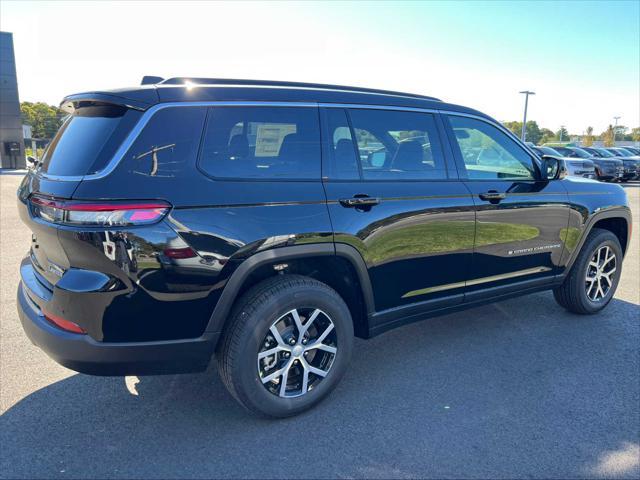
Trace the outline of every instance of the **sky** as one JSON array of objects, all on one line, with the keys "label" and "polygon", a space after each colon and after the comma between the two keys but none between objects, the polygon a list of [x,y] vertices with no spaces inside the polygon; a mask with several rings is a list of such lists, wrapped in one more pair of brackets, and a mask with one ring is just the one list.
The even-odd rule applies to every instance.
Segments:
[{"label": "sky", "polygon": [[619,125],[640,126],[640,1],[568,2],[410,2],[406,3],[270,2],[246,2],[224,3],[156,1],[140,2],[35,2],[4,0],[0,2],[0,30],[13,33],[21,101],[43,101],[57,105],[66,94],[136,85],[144,75],[268,79],[353,85],[419,93],[475,108],[503,121],[522,120],[524,97],[517,92],[528,89],[537,92],[529,101],[528,119],[554,131],[564,124],[572,134],[581,134],[590,125],[599,134],[620,115]]}]

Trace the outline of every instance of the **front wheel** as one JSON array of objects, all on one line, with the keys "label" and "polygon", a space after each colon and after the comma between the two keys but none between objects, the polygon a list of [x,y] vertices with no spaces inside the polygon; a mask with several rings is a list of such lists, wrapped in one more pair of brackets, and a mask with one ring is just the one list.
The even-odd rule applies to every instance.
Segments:
[{"label": "front wheel", "polygon": [[284,417],[297,414],[315,405],[333,390],[346,371],[350,359],[353,340],[353,325],[349,309],[340,296],[330,287],[311,278],[294,275],[282,275],[265,280],[248,291],[237,303],[216,355],[221,376],[228,390],[244,407],[255,413],[276,417]]},{"label": "front wheel", "polygon": [[556,301],[562,306],[573,313],[582,314],[593,314],[601,310],[610,302],[614,295],[620,278],[622,265],[623,255],[619,240],[611,231],[594,228],[589,234],[570,272],[562,284],[553,291]]}]

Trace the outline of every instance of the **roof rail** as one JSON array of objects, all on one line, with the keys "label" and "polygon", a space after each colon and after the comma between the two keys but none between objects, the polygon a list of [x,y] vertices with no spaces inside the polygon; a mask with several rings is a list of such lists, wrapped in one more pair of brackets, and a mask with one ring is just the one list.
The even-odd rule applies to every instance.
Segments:
[{"label": "roof rail", "polygon": [[165,79],[164,78],[157,76],[143,76],[142,80],[141,81],[141,85],[157,84],[163,81]]},{"label": "roof rail", "polygon": [[386,90],[349,86],[326,84],[280,81],[240,79],[202,78],[178,77],[173,77],[160,82],[160,84],[167,85],[178,85],[187,83],[207,85],[223,85],[264,86],[304,88],[331,90],[338,90],[354,92],[369,93],[400,96],[437,101],[441,101],[440,99],[433,97],[416,94]]}]

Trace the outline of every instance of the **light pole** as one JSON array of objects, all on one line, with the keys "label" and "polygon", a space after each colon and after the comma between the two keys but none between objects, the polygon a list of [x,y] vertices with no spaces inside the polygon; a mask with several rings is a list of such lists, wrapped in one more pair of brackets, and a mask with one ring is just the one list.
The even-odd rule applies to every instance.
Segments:
[{"label": "light pole", "polygon": [[525,94],[525,99],[524,116],[522,130],[521,138],[524,143],[526,139],[526,125],[527,117],[528,99],[529,95],[535,95],[535,92],[526,90],[527,91],[523,91],[519,92],[521,94]]},{"label": "light pole", "polygon": [[622,117],[618,116],[614,116],[614,122],[615,122],[613,130],[613,145],[615,148],[616,136],[617,126],[618,120]]},{"label": "light pole", "polygon": [[562,124],[560,127],[560,136],[559,141],[561,144],[563,137],[563,132],[565,128],[564,124],[563,126]]}]

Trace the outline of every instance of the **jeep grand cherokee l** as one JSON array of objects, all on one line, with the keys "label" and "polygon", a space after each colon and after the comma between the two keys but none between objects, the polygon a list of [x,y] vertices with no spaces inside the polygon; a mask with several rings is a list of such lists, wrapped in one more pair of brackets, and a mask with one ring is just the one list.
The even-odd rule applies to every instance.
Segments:
[{"label": "jeep grand cherokee l", "polygon": [[632,152],[620,147],[613,147],[604,149],[624,162],[624,172],[622,181],[626,181],[640,178],[640,157],[633,154]]},{"label": "jeep grand cherokee l", "polygon": [[61,107],[70,113],[36,170],[28,172],[17,192],[21,217],[33,233],[29,253],[22,263],[17,308],[27,336],[58,363],[80,372],[101,375],[136,375],[204,370],[215,355],[221,376],[230,393],[250,411],[277,417],[293,415],[317,403],[332,390],[348,368],[354,336],[368,338],[413,321],[537,291],[552,290],[559,305],[580,315],[598,312],[610,302],[618,284],[631,229],[631,216],[622,187],[567,176],[555,157],[539,157],[491,117],[477,111],[420,95],[340,86],[259,81],[174,78],[135,88],[75,94],[64,99]]},{"label": "jeep grand cherokee l", "polygon": [[616,181],[622,179],[624,176],[624,163],[614,155],[603,149],[598,149],[591,147],[581,147],[577,149],[586,152],[594,163],[597,171],[599,180],[610,181]]}]

